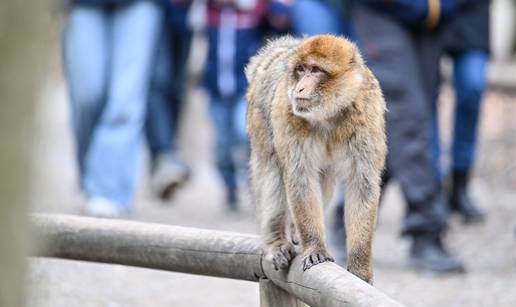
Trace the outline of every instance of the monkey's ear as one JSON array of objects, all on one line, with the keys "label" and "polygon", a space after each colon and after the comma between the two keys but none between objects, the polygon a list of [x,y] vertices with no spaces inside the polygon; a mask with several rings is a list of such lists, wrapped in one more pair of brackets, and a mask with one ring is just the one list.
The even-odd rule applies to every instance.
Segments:
[{"label": "monkey's ear", "polygon": [[354,44],[353,49],[352,56],[349,63],[352,67],[356,67],[358,65],[364,64],[363,63],[359,48],[355,45]]}]

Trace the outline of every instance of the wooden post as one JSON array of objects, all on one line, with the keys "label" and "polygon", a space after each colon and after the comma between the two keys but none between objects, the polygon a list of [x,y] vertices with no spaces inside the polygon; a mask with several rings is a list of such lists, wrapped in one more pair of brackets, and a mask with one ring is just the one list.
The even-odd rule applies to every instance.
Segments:
[{"label": "wooden post", "polygon": [[260,301],[260,307],[298,307],[298,300],[293,296],[284,290],[275,285],[271,280],[262,277],[259,281]]},{"label": "wooden post", "polygon": [[36,156],[33,151],[35,108],[43,77],[48,67],[50,48],[53,44],[51,37],[53,27],[50,22],[50,1],[43,0],[29,3],[21,1],[3,1],[0,5],[1,16],[0,35],[0,167],[2,174],[0,181],[0,306],[5,307],[25,306],[26,294],[26,259],[30,243],[27,214],[31,199],[32,173]]}]

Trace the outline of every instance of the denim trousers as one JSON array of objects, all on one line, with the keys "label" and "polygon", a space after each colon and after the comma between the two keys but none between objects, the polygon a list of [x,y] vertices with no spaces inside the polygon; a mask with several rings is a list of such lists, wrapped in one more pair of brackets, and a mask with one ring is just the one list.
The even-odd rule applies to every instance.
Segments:
[{"label": "denim trousers", "polygon": [[152,65],[162,17],[162,10],[155,1],[130,1],[113,7],[73,5],[64,32],[63,44],[64,64],[71,102],[71,118],[75,138],[81,188],[88,198],[102,197],[128,208],[132,202],[142,153],[141,147],[150,75],[150,69]]},{"label": "denim trousers", "polygon": [[[452,55],[454,71],[455,102],[452,140],[451,149],[451,170],[465,173],[469,172],[474,164],[478,121],[482,97],[486,87],[486,66],[488,59],[488,54],[482,50],[472,50],[465,52]],[[439,131],[437,123],[437,108],[434,112],[434,129],[433,137],[435,166],[443,176],[440,165],[440,157],[441,150],[439,140]]]},{"label": "denim trousers", "polygon": [[183,25],[170,22],[169,18],[164,21],[157,54],[156,57],[156,64],[152,71],[146,123],[146,134],[152,160],[160,154],[168,154],[177,151],[177,137],[179,121],[187,84],[186,71],[186,67],[192,36],[192,32]]},{"label": "denim trousers", "polygon": [[211,97],[210,111],[216,134],[216,165],[225,185],[229,189],[237,189],[237,184],[236,173],[237,169],[240,165],[235,156],[236,150],[245,149],[247,143],[246,126],[245,122],[246,118],[246,102],[243,95],[236,95],[229,98]]}]

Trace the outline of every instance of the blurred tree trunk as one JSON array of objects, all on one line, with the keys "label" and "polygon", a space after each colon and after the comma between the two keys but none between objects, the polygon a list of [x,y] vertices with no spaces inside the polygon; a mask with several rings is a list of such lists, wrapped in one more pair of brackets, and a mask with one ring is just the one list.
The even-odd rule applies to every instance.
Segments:
[{"label": "blurred tree trunk", "polygon": [[34,103],[43,73],[47,68],[50,32],[50,4],[47,0],[35,1],[6,0],[0,2],[0,307],[16,307],[25,305],[26,269],[26,256],[29,245],[26,219],[29,199],[31,163],[33,158],[31,150],[34,115]]}]

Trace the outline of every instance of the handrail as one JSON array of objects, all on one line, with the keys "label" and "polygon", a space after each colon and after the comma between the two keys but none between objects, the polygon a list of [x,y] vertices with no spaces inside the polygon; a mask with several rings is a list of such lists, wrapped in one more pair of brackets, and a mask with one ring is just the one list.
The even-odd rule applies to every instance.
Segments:
[{"label": "handrail", "polygon": [[[295,258],[288,271],[275,271],[271,263],[263,260],[259,238],[255,236],[228,232],[128,221],[50,214],[35,214],[32,219],[39,248],[33,252],[33,256],[61,258],[126,265],[171,271],[252,281],[260,281],[260,287],[270,288],[271,284],[264,281],[269,280],[286,291],[271,291],[261,294],[263,306],[285,306],[285,302],[290,300],[284,296],[292,295],[311,306],[331,307],[336,306],[403,306],[334,263],[323,263],[303,272],[300,257]],[[279,295],[264,295],[273,292]]]}]

